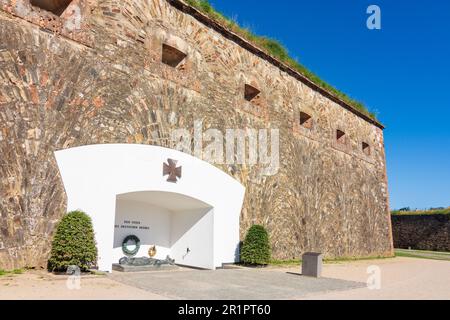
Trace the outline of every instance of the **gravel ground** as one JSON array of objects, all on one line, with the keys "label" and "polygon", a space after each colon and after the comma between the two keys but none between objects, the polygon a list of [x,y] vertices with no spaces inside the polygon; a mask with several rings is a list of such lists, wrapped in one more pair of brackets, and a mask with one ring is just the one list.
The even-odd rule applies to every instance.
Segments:
[{"label": "gravel ground", "polygon": [[[25,300],[29,299],[60,300],[89,300],[98,299],[102,300],[107,299],[130,299],[137,300],[142,299],[146,300],[165,299],[164,297],[130,286],[125,285],[114,281],[105,276],[82,276],[80,283],[80,290],[74,289],[70,290],[67,285],[68,276],[56,276],[45,271],[29,271],[20,275],[4,276],[0,277],[0,300],[9,300],[14,299]],[[73,282],[69,282],[69,287],[73,288]]]},{"label": "gravel ground", "polygon": [[[443,299],[450,300],[450,261],[444,261],[401,257],[397,258],[348,262],[324,265],[323,279],[313,279],[299,276],[300,267],[275,267],[264,269],[246,269],[240,268],[227,270],[203,271],[184,269],[172,271],[163,271],[128,274],[115,272],[107,276],[82,276],[80,284],[80,290],[70,290],[67,285],[68,276],[58,276],[42,271],[29,271],[24,274],[0,276],[0,299],[146,299],[308,299]],[[380,271],[381,288],[377,290],[368,290],[366,283],[369,277],[368,268]]]},{"label": "gravel ground", "polygon": [[327,293],[311,294],[306,297],[308,299],[314,299],[341,300],[341,299],[362,300],[450,300],[450,261],[444,261],[415,258],[400,257],[393,259],[386,259],[370,261],[362,261],[333,265],[329,265],[324,268],[324,276],[349,280],[366,282],[369,276],[366,269],[371,266],[378,266],[380,271],[381,281],[381,288],[378,290],[369,290],[367,287],[343,292],[331,292]]}]

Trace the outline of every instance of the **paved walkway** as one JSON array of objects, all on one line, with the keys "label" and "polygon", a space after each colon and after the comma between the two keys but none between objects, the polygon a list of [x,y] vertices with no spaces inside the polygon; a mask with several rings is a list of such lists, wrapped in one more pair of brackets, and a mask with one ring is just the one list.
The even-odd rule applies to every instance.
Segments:
[{"label": "paved walkway", "polygon": [[[325,278],[315,279],[302,276],[297,273],[289,273],[289,270],[255,269],[242,268],[211,271],[188,270],[174,271],[163,271],[136,273],[132,274],[115,272],[109,276],[113,280],[173,299],[216,300],[243,300],[254,299],[258,300],[281,299],[299,299],[307,294],[331,291],[340,291],[364,287],[366,283],[360,283],[352,281]],[[291,271],[296,272],[301,271],[296,269]]]}]

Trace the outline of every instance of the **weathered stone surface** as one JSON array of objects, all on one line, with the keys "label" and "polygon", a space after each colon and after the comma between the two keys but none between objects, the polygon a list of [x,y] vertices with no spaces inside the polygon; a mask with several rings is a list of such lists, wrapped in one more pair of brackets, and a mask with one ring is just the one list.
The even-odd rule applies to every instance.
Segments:
[{"label": "weathered stone surface", "polygon": [[[173,129],[186,128],[193,132],[194,120],[202,120],[204,128],[215,128],[224,132],[228,128],[280,129],[280,170],[275,176],[264,176],[261,165],[217,165],[246,186],[247,192],[241,219],[241,236],[254,223],[264,224],[270,232],[274,257],[280,259],[300,258],[302,253],[309,251],[322,252],[327,257],[390,255],[392,251],[383,136],[382,129],[368,122],[203,24],[191,16],[174,8],[166,0],[136,1],[73,1],[82,6],[77,25],[71,29],[48,30],[40,25],[36,16],[50,14],[45,12],[19,10],[27,0],[0,0],[0,268],[45,265],[55,224],[65,211],[66,197],[53,154],[55,150],[96,143],[136,143],[175,147],[170,135]],[[163,43],[175,46],[189,56],[175,69],[161,62],[161,48]],[[244,99],[244,84],[251,84],[262,92],[256,108]],[[297,125],[300,110],[309,113],[315,121],[312,130]],[[336,129],[345,130],[349,144],[343,146],[335,142]],[[362,140],[372,145],[370,157],[361,150]],[[51,16],[64,25],[67,11],[61,17]]]},{"label": "weathered stone surface", "polygon": [[442,214],[432,214],[428,215],[399,215],[392,216],[392,223],[394,244],[395,248],[436,251],[450,252],[450,215]]}]

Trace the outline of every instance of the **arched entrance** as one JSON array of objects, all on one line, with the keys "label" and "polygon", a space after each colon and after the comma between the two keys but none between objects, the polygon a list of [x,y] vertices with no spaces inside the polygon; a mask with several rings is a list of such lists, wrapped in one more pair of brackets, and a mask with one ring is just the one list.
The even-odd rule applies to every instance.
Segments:
[{"label": "arched entrance", "polygon": [[[57,151],[55,155],[68,199],[68,211],[79,209],[90,215],[93,221],[99,255],[98,264],[100,270],[111,272],[113,263],[118,263],[119,249],[116,244],[123,235],[121,226],[133,226],[133,220],[140,231],[149,230],[147,242],[159,246],[159,254],[169,253],[176,263],[203,268],[215,269],[223,264],[238,261],[239,221],[245,190],[241,184],[222,171],[206,162],[175,150],[148,145],[110,144],[107,145],[92,145]],[[145,217],[145,226],[149,229],[139,229],[139,223]],[[139,254],[146,256],[145,245]],[[135,227],[128,230],[136,231]],[[126,218],[130,213],[130,219]]]},{"label": "arched entrance", "polygon": [[152,191],[154,192],[138,192],[118,195],[116,199],[115,227],[114,236],[114,252],[113,261],[118,262],[124,255],[122,251],[122,243],[127,236],[134,235],[140,239],[141,245],[136,257],[148,256],[148,251],[151,247],[156,246],[156,259],[164,259],[168,256],[175,260],[176,264],[193,267],[209,269],[214,269],[214,208],[199,200],[176,193]]}]

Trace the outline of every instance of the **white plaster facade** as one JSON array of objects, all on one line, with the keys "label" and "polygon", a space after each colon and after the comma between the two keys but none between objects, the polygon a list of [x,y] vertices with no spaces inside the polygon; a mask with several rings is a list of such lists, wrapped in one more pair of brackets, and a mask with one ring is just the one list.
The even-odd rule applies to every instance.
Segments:
[{"label": "white plaster facade", "polygon": [[[210,164],[179,151],[155,146],[123,144],[110,144],[106,145],[92,145],[57,151],[55,155],[68,198],[67,211],[79,209],[84,211],[92,217],[98,250],[98,265],[100,270],[110,272],[113,263],[117,263],[122,256],[121,243],[127,235],[137,235],[143,244],[137,256],[146,256],[150,245],[156,245],[158,253],[156,257],[163,259],[168,255],[178,264],[207,269],[215,269],[223,264],[237,262],[238,256],[240,215],[244,198],[245,188],[233,178]],[[177,183],[167,182],[167,176],[163,176],[163,164],[170,158],[178,161],[177,166],[182,166],[182,176]],[[137,228],[126,228],[133,225]]]}]

